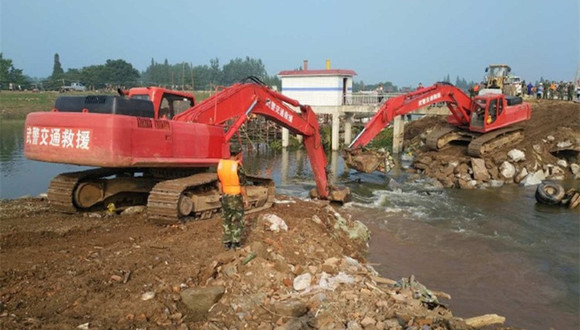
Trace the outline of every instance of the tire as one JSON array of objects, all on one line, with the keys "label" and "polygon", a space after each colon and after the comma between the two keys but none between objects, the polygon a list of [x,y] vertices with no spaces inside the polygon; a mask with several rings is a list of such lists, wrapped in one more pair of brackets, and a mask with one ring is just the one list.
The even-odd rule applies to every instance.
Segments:
[{"label": "tire", "polygon": [[544,204],[551,205],[555,205],[560,203],[564,197],[565,193],[564,188],[560,185],[552,181],[544,181],[538,185],[535,195],[537,202]]}]

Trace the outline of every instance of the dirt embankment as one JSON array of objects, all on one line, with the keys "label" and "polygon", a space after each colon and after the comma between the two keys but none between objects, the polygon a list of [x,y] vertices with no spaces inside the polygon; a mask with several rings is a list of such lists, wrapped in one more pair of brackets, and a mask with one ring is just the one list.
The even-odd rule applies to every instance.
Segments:
[{"label": "dirt embankment", "polygon": [[571,102],[550,100],[528,100],[532,106],[531,120],[518,124],[523,128],[524,138],[522,142],[503,146],[481,158],[468,157],[466,145],[451,145],[439,151],[428,151],[424,144],[427,135],[432,129],[447,125],[443,116],[431,116],[409,123],[405,129],[405,146],[414,156],[413,167],[417,172],[436,179],[445,187],[450,188],[454,187],[466,189],[485,187],[496,187],[508,183],[518,183],[523,185],[536,184],[545,179],[562,180],[570,178],[580,179],[580,104]]},{"label": "dirt embankment", "polygon": [[[0,202],[0,325],[2,329],[23,328],[62,329],[66,328],[99,329],[154,328],[211,329],[247,328],[252,329],[296,329],[305,328],[394,329],[429,326],[433,329],[471,328],[465,320],[454,318],[450,310],[438,304],[437,297],[447,297],[444,293],[429,291],[412,278],[396,282],[382,278],[364,261],[369,233],[365,226],[323,202],[305,201],[278,195],[279,203],[270,209],[247,217],[245,248],[235,251],[222,249],[220,218],[165,227],[154,226],[147,221],[146,212],[108,216],[104,213],[65,215],[52,212],[46,199],[24,199]],[[271,225],[280,219],[278,229]],[[476,326],[478,319],[467,322]]]}]

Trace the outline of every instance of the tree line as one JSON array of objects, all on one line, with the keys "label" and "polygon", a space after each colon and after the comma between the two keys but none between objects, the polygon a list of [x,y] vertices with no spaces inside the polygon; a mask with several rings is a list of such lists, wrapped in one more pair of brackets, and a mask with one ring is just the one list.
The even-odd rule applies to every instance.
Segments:
[{"label": "tree line", "polygon": [[[82,68],[69,68],[66,72],[62,67],[59,54],[55,54],[52,73],[48,78],[35,79],[25,75],[22,70],[14,67],[11,59],[4,58],[0,52],[0,89],[8,90],[10,85],[24,89],[58,90],[63,86],[68,85],[73,82],[81,82],[88,88],[93,90],[109,88],[114,89],[118,87],[128,88],[136,86],[162,86],[174,89],[195,90],[212,90],[219,86],[229,86],[249,76],[256,76],[270,86],[277,86],[281,91],[281,80],[275,75],[269,76],[262,60],[248,57],[231,59],[227,64],[221,66],[218,58],[211,59],[209,65],[194,65],[185,62],[170,64],[166,58],[161,64],[152,57],[150,65],[143,72],[139,72],[133,65],[122,59],[109,59],[103,64],[87,66]],[[389,81],[370,84],[354,81],[353,86],[353,92],[369,90],[376,90],[378,86],[382,84],[384,92],[395,92],[412,90],[417,87],[399,87]],[[468,90],[474,83],[458,76],[455,82],[456,87]],[[442,81],[450,82],[449,74]]]},{"label": "tree line", "polygon": [[0,89],[9,89],[9,86],[18,86],[22,89],[60,90],[62,86],[69,85],[73,82],[81,82],[88,88],[93,90],[119,87],[128,88],[136,86],[162,86],[175,89],[196,90],[211,90],[218,86],[229,86],[249,76],[256,76],[268,85],[281,88],[281,80],[276,76],[269,76],[261,59],[254,59],[249,57],[233,59],[228,63],[220,67],[219,58],[211,59],[209,65],[201,65],[195,66],[185,62],[173,64],[169,64],[166,58],[163,63],[158,63],[152,57],[151,62],[144,72],[139,72],[132,64],[120,59],[115,60],[109,59],[103,64],[87,66],[82,68],[71,68],[64,72],[59,54],[55,54],[52,73],[48,78],[35,79],[23,74],[22,70],[14,67],[11,59],[6,59],[0,52]]}]

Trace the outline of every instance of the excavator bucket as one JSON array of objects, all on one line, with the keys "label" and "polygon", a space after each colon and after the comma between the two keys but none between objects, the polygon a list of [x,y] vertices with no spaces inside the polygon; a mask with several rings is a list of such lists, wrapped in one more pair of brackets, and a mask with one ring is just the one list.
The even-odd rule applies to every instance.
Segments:
[{"label": "excavator bucket", "polygon": [[345,162],[348,167],[364,173],[371,173],[375,171],[379,171],[385,173],[391,170],[394,165],[391,155],[388,151],[368,150],[363,151],[359,150],[345,150],[344,155]]},{"label": "excavator bucket", "polygon": [[[337,202],[343,204],[351,201],[351,195],[350,188],[346,187],[331,186],[329,187],[330,191],[328,196],[329,197],[325,198],[333,202]],[[310,198],[316,198],[320,199],[321,198],[316,188],[312,188],[310,192]]]}]

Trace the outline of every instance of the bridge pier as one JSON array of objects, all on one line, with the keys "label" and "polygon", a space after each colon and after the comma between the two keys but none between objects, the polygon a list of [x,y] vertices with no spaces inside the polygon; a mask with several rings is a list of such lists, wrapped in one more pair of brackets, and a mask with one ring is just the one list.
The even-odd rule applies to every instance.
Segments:
[{"label": "bridge pier", "polygon": [[344,144],[347,146],[351,143],[352,139],[352,127],[354,114],[352,113],[345,113],[344,126]]},{"label": "bridge pier", "polygon": [[282,128],[282,146],[283,148],[287,148],[289,145],[289,130],[285,128]]},{"label": "bridge pier", "polygon": [[402,116],[401,115],[394,117],[393,130],[393,144],[392,146],[393,150],[393,154],[398,154],[402,152],[403,150],[404,132],[404,128],[405,124]]},{"label": "bridge pier", "polygon": [[332,135],[331,143],[331,147],[332,151],[338,151],[340,146],[339,136],[340,134],[340,112],[336,111],[332,113],[332,124],[331,137]]}]

